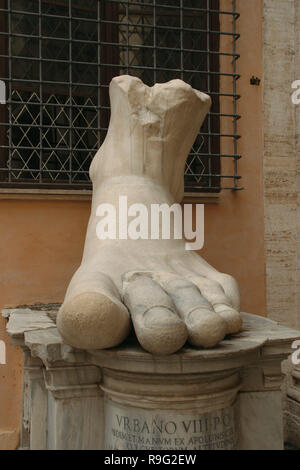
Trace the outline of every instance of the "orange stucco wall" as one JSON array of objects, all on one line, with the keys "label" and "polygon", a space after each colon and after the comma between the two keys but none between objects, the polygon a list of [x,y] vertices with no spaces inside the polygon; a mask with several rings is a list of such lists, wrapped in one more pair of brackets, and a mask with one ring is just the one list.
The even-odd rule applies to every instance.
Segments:
[{"label": "orange stucco wall", "polygon": [[[238,132],[243,136],[239,143],[239,151],[243,156],[239,163],[239,172],[243,177],[242,183],[245,189],[236,193],[225,191],[221,193],[219,203],[205,205],[205,243],[201,255],[218,269],[234,275],[240,284],[243,310],[265,315],[265,273],[264,250],[263,191],[263,132],[261,87],[250,86],[249,81],[252,75],[262,78],[261,0],[240,0],[237,5],[241,15],[238,26],[241,36],[238,45],[238,51],[241,55],[238,65],[238,70],[242,75],[238,83],[238,92],[242,95],[238,110],[243,117],[239,122]],[[0,251],[0,283],[1,289],[0,308],[14,305],[62,301],[67,284],[73,272],[80,262],[90,205],[89,201],[35,200],[2,200],[0,206],[1,246]],[[0,318],[0,340],[4,339],[7,345],[7,364],[0,367],[0,448],[15,448],[17,444],[17,434],[21,413],[21,351],[14,347],[10,347],[6,333],[4,320]]]},{"label": "orange stucco wall", "polygon": [[[1,290],[0,307],[37,303],[62,301],[66,287],[72,274],[80,262],[86,227],[88,221],[90,202],[41,200],[0,200],[0,222],[2,243],[0,251],[0,282]],[[5,324],[2,318],[0,322],[0,339],[5,340],[7,347],[6,365],[0,365],[0,449],[14,447],[16,440],[16,435],[12,432],[19,424],[21,412],[21,368],[22,358],[21,351],[17,348],[9,346],[8,338],[5,332]]]}]

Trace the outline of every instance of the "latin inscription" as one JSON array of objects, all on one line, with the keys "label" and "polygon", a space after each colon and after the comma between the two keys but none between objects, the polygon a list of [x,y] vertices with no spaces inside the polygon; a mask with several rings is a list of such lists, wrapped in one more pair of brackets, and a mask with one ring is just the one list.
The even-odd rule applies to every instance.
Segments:
[{"label": "latin inscription", "polygon": [[110,449],[137,450],[202,450],[233,449],[237,448],[236,406],[199,415],[191,414],[181,414],[163,410],[158,413],[147,410],[127,408],[111,403],[106,404],[106,448]]}]

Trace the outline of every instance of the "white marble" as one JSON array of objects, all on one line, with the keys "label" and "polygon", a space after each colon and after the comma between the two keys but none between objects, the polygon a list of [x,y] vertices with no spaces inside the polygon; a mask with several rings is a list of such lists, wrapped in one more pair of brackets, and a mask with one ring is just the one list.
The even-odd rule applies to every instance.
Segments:
[{"label": "white marble", "polygon": [[226,450],[238,449],[238,423],[236,407],[232,406],[218,410],[204,413],[190,412],[179,412],[175,410],[148,410],[122,406],[108,401],[105,407],[105,448],[113,450]]},{"label": "white marble", "polygon": [[[106,137],[90,165],[90,176],[93,183],[93,199],[81,265],[74,275],[67,290],[63,304],[57,316],[57,325],[65,343],[80,349],[105,349],[120,345],[128,337],[132,324],[140,344],[146,351],[159,355],[169,355],[181,349],[186,341],[199,348],[214,347],[228,335],[241,330],[241,317],[239,311],[239,291],[236,281],[229,275],[217,271],[198,255],[196,251],[187,250],[185,236],[176,237],[175,230],[171,230],[168,237],[162,237],[162,223],[158,216],[152,225],[152,204],[169,209],[176,203],[178,208],[184,193],[184,171],[186,159],[210,107],[211,101],[210,97],[178,79],[148,87],[137,77],[122,75],[113,78],[110,84],[111,119]],[[146,212],[147,226],[145,236],[130,237],[122,222],[127,217],[129,208],[133,208],[139,217],[141,205]],[[111,238],[99,237],[100,209],[111,206],[114,214],[105,217],[111,225],[116,226],[115,235]],[[153,236],[149,226],[154,226],[158,236]],[[126,209],[120,202],[120,198],[126,198]],[[192,215],[188,223],[192,226]],[[148,225],[148,215],[151,221]]]},{"label": "white marble", "polygon": [[283,450],[284,443],[283,440],[283,425],[282,402],[282,395],[280,390],[275,391],[243,392],[239,394],[239,411],[240,433],[240,450]]},{"label": "white marble", "polygon": [[299,449],[300,449],[300,365],[292,365],[291,362],[289,368],[291,372],[290,378],[287,382],[286,393],[286,410],[285,414],[286,428],[286,439],[288,443],[293,445]]}]

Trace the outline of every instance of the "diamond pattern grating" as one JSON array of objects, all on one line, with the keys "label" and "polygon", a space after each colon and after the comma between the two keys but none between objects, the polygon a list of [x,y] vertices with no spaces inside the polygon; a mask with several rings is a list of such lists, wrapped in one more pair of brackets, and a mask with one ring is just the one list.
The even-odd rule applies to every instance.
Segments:
[{"label": "diamond pattern grating", "polygon": [[[88,171],[91,160],[105,137],[109,119],[108,85],[113,76],[126,73],[138,76],[149,85],[179,77],[196,88],[209,93],[214,101],[211,110],[202,127],[188,158],[185,173],[185,187],[187,192],[215,192],[224,189],[240,189],[237,163],[240,156],[237,151],[237,122],[240,117],[237,113],[237,60],[236,43],[239,36],[236,31],[238,16],[234,0],[230,11],[220,11],[219,0],[129,0],[125,1],[105,0],[0,0],[0,77],[7,85],[7,106],[0,113],[0,186],[90,187]],[[230,62],[230,70],[222,71],[225,58]],[[223,18],[229,19],[223,32]],[[221,100],[227,100],[226,112]]]}]

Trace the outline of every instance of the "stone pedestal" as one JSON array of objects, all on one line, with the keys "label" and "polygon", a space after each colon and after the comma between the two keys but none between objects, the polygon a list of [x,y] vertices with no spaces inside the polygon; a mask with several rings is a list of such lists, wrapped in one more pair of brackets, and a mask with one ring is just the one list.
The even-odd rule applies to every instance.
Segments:
[{"label": "stone pedestal", "polygon": [[237,394],[240,384],[240,378],[237,370],[221,371],[210,373],[171,373],[166,371],[162,374],[153,372],[149,374],[118,370],[106,369],[104,359],[103,382],[101,386],[104,393],[105,427],[105,449],[126,449],[139,450],[166,449],[170,450],[235,449],[238,445],[238,421]]},{"label": "stone pedestal", "polygon": [[219,346],[210,350],[197,350],[188,346],[172,356],[154,356],[142,350],[133,337],[120,347],[109,350],[84,351],[73,349],[63,343],[55,324],[55,309],[38,310],[24,309],[4,310],[4,315],[9,319],[7,327],[12,343],[21,346],[24,352],[23,387],[23,407],[21,447],[27,449],[144,449],[149,450],[256,449],[283,449],[282,395],[281,388],[283,376],[280,363],[291,353],[292,342],[300,337],[300,332],[278,326],[275,322],[253,315],[243,314],[244,327],[242,332],[221,342]]},{"label": "stone pedestal", "polygon": [[294,446],[298,449],[300,449],[300,366],[293,366],[290,362],[290,369],[289,380],[287,381],[286,400],[285,421],[286,419],[286,439],[288,443]]}]

